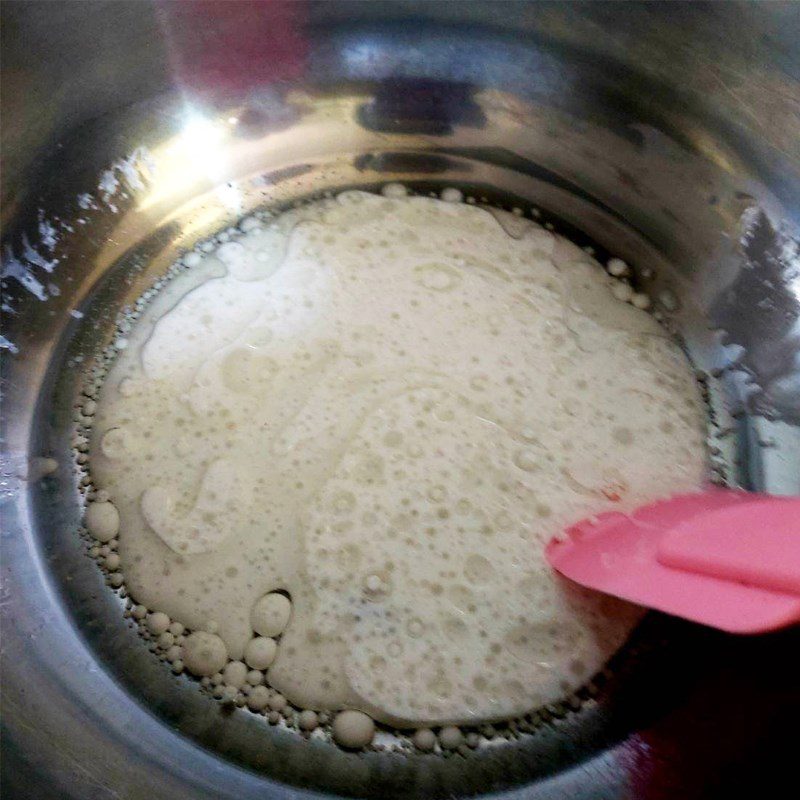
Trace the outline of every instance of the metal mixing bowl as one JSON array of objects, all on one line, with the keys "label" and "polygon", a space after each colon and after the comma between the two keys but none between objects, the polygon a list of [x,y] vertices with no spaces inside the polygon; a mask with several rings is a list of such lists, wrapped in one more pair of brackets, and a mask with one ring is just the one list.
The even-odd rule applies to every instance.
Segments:
[{"label": "metal mixing bowl", "polygon": [[[312,797],[321,792],[363,797],[452,797],[479,793],[504,798],[730,797],[791,774],[793,752],[780,731],[800,709],[797,630],[750,639],[730,637],[655,615],[648,617],[595,701],[516,740],[460,758],[349,753],[268,728],[246,712],[228,713],[186,679],[170,675],[122,621],[120,607],[76,532],[81,517],[70,446],[73,405],[91,357],[111,338],[117,317],[184,249],[260,204],[283,204],[347,186],[373,186],[399,179],[423,191],[453,184],[497,204],[539,208],[556,227],[636,265],[639,284],[674,312],[674,323],[710,390],[712,460],[723,479],[753,489],[800,493],[800,46],[800,6],[792,3],[665,3],[33,2],[2,3],[3,249],[4,326],[2,512],[3,797],[209,800]],[[42,456],[56,458],[58,470],[39,480]]]}]

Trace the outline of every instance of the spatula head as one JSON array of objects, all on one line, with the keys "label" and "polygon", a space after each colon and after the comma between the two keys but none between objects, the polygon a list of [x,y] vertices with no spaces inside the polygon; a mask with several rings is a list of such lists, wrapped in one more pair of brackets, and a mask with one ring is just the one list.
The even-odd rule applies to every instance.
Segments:
[{"label": "spatula head", "polygon": [[[800,620],[800,596],[791,592],[767,589],[736,579],[735,566],[741,567],[742,538],[736,539],[737,558],[714,558],[714,548],[724,548],[725,537],[737,537],[736,520],[740,520],[751,542],[757,542],[752,529],[759,520],[766,543],[772,530],[781,529],[783,551],[772,547],[769,563],[759,564],[773,580],[779,571],[774,567],[782,559],[779,586],[792,587],[792,573],[800,573],[800,558],[796,558],[800,544],[800,503],[797,499],[771,498],[738,491],[711,489],[701,493],[677,496],[640,508],[630,516],[612,512],[579,523],[567,530],[565,540],[553,540],[547,547],[548,562],[564,576],[584,586],[642,605],[730,632],[755,633],[777,629]],[[696,547],[692,548],[691,559],[681,559],[678,547],[695,529],[708,543],[699,559]],[[665,558],[659,558],[662,542],[672,545],[664,548]],[[758,561],[759,549],[754,548],[752,561]],[[764,503],[756,509],[753,504]]]}]

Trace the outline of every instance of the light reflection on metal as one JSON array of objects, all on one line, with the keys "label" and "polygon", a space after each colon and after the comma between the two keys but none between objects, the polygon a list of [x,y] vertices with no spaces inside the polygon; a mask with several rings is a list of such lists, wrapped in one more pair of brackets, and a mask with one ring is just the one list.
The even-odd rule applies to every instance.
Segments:
[{"label": "light reflection on metal", "polygon": [[[795,4],[624,4],[505,4],[500,36],[495,4],[431,4],[412,19],[407,4],[290,3],[272,20],[276,3],[64,3],[36,15],[33,4],[5,4],[29,34],[4,24],[23,68],[5,71],[3,93],[5,231],[22,254],[21,230],[37,230],[39,205],[47,220],[61,220],[52,273],[31,267],[60,291],[41,302],[13,278],[5,288],[19,312],[2,320],[19,352],[4,359],[4,446],[13,456],[54,455],[62,468],[44,484],[13,492],[3,509],[4,717],[11,756],[27,754],[28,797],[122,795],[133,800],[239,800],[311,797],[306,788],[375,797],[408,795],[423,786],[450,796],[496,787],[514,797],[629,797],[619,750],[607,743],[646,717],[673,742],[695,725],[726,719],[705,694],[715,687],[712,641],[662,621],[651,641],[667,630],[674,667],[668,674],[642,665],[618,706],[611,690],[600,705],[546,727],[534,737],[496,747],[491,758],[395,759],[374,752],[359,758],[251,727],[241,714],[221,715],[214,703],[166,673],[119,623],[119,610],[73,532],[79,521],[69,466],[69,428],[80,372],[113,329],[116,312],[136,299],[184,249],[217,230],[262,203],[285,204],[317,192],[354,184],[396,181],[457,185],[480,195],[494,190],[572,223],[634,265],[654,270],[652,297],[666,286],[684,303],[677,321],[701,367],[712,363],[722,350],[703,313],[742,268],[738,245],[743,204],[758,206],[797,235],[798,214],[797,19]],[[719,421],[734,433],[714,444],[742,461],[731,475],[788,488],[798,448],[777,423],[744,415]],[[791,695],[772,675],[765,701],[751,677],[764,660],[752,659],[739,673],[729,661],[722,674],[735,682],[736,713],[753,719],[753,730],[769,730],[771,702]],[[750,763],[747,739],[732,741],[719,723],[713,750]],[[710,64],[736,78],[738,98],[703,81]],[[662,766],[685,792],[700,792],[697,775],[676,773],[667,751]],[[666,690],[685,721],[673,726],[656,718]],[[423,98],[436,85],[443,103],[408,105],[401,93],[415,88]],[[229,42],[244,23],[252,29],[248,59]],[[760,449],[751,443],[754,425],[779,447]],[[178,13],[167,41],[153,18]],[[798,297],[797,277],[776,289],[781,299]],[[129,159],[141,144],[153,167]],[[104,192],[98,192],[99,176],[116,164]],[[65,13],[80,21],[60,36]],[[683,668],[692,678],[674,688]],[[41,158],[58,144],[52,164]],[[433,121],[435,134],[417,133]],[[227,82],[214,84],[218,66]]]}]

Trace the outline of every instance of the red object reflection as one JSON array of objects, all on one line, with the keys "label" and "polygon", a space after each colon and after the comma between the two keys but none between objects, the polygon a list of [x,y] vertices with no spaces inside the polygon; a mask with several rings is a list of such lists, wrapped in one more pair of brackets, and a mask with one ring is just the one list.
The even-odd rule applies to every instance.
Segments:
[{"label": "red object reflection", "polygon": [[162,2],[159,6],[159,19],[167,41],[175,81],[189,96],[208,101],[233,100],[280,83],[298,78],[304,72],[308,50],[304,28],[307,10],[306,3],[287,0],[232,0],[226,3],[215,0],[196,0],[192,2]]}]

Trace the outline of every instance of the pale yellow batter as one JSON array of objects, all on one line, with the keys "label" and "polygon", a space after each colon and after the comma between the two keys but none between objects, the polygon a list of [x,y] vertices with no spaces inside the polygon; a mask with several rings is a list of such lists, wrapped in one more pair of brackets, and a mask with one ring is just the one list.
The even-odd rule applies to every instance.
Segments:
[{"label": "pale yellow batter", "polygon": [[[623,642],[639,615],[635,608],[567,587],[544,563],[544,544],[572,521],[609,509],[629,509],[670,492],[698,489],[704,473],[703,408],[691,369],[677,347],[648,313],[620,300],[619,283],[585,252],[532,222],[462,203],[405,196],[395,188],[387,197],[351,191],[260,224],[249,220],[237,241],[228,241],[160,293],[137,325],[107,379],[96,411],[91,448],[92,475],[119,512],[119,552],[131,596],[206,636],[189,638],[186,664],[203,675],[229,657],[267,670],[268,682],[301,708],[358,708],[380,720],[413,725],[504,719],[557,699],[587,680]],[[235,664],[227,671],[242,683],[247,667]]]}]

